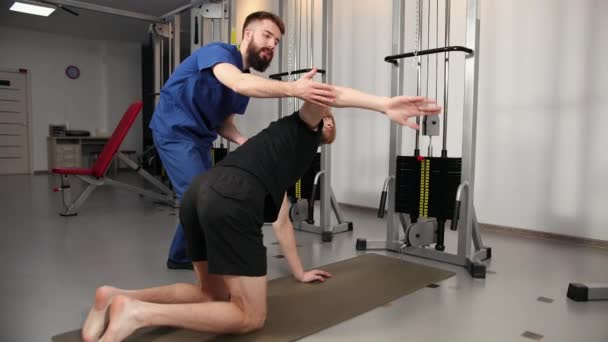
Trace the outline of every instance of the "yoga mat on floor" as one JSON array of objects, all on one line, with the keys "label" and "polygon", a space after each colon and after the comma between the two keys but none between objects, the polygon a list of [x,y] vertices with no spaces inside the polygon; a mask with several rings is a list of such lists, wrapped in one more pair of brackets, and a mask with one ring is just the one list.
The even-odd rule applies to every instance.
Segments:
[{"label": "yoga mat on floor", "polygon": [[[168,328],[157,328],[143,329],[125,340],[131,342],[153,341],[159,342],[244,341],[294,341],[369,311],[432,284],[455,275],[451,272],[376,254],[370,253],[324,266],[318,268],[331,272],[334,276],[323,283],[307,284],[297,282],[292,276],[271,280],[268,285],[268,314],[264,329],[245,335],[220,336],[182,329]],[[80,329],[52,337],[52,342],[73,342],[80,341]]]}]

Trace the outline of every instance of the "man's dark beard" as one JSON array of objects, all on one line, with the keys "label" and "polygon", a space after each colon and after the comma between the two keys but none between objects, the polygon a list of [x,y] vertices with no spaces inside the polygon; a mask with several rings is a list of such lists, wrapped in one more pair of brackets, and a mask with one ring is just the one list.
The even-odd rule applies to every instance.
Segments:
[{"label": "man's dark beard", "polygon": [[[272,59],[272,52],[267,48],[258,48],[254,42],[252,41],[250,45],[248,46],[247,51],[247,58],[250,67],[260,72],[264,72],[268,67]],[[264,49],[271,57],[267,60],[260,56],[260,54]]]}]

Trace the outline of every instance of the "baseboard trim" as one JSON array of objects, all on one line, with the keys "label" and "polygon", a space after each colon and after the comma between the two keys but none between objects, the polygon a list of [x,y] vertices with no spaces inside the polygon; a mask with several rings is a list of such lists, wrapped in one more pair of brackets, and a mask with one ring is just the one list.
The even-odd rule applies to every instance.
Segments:
[{"label": "baseboard trim", "polygon": [[541,231],[531,230],[527,229],[504,226],[490,224],[480,223],[480,229],[483,231],[525,237],[529,237],[550,240],[575,245],[605,249],[608,249],[608,241],[574,236]]},{"label": "baseboard trim", "polygon": [[[480,229],[483,231],[501,234],[531,238],[545,239],[562,243],[603,249],[608,250],[608,241],[604,240],[586,238],[548,232],[519,228],[490,224],[480,223]],[[344,203],[340,203],[341,206],[349,207],[355,209],[371,211],[377,211],[377,208],[368,207]]]}]

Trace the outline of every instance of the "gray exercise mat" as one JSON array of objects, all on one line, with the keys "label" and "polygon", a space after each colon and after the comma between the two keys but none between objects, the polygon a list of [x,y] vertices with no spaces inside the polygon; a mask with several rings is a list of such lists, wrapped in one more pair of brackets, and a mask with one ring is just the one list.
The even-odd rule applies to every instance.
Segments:
[{"label": "gray exercise mat", "polygon": [[[320,267],[332,273],[334,277],[323,283],[309,284],[299,283],[292,277],[285,277],[269,281],[268,291],[268,314],[265,329],[246,335],[217,336],[183,329],[161,328],[143,329],[125,340],[135,342],[152,341],[163,342],[240,341],[291,341],[299,339],[359,315],[432,284],[451,277],[454,273],[377,254],[369,253],[346,260]],[[79,329],[52,337],[52,342],[72,342],[81,341]]]}]

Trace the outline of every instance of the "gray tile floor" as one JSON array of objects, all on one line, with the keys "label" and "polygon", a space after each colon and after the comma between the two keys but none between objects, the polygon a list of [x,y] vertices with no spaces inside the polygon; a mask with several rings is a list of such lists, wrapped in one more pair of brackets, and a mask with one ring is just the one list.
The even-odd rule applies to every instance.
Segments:
[{"label": "gray tile floor", "polygon": [[[193,272],[166,270],[165,265],[166,253],[177,218],[175,210],[159,205],[128,192],[107,188],[97,189],[74,218],[59,217],[60,195],[50,192],[57,179],[47,175],[0,177],[0,255],[1,261],[0,306],[3,312],[0,329],[0,341],[49,341],[52,335],[79,328],[91,303],[95,288],[105,283],[127,288],[137,288],[194,280]],[[564,296],[570,281],[608,281],[608,251],[582,247],[549,241],[486,233],[484,237],[485,243],[493,248],[493,259],[489,267],[491,271],[486,280],[472,280],[462,268],[390,253],[389,255],[457,272],[455,276],[443,282],[436,289],[426,288],[362,315],[308,337],[302,341],[536,341],[521,335],[527,331],[544,336],[540,341],[608,341],[608,302],[574,303]],[[344,207],[344,214],[355,223],[355,231],[337,235],[332,243],[321,243],[317,234],[297,233],[302,260],[306,267],[315,267],[355,256],[354,241],[359,237],[382,239],[385,233],[382,220],[376,218],[373,210]],[[265,227],[265,242],[268,247],[270,279],[287,275],[289,271],[284,259],[273,258],[279,251],[270,227]],[[453,244],[456,235],[448,231],[447,244]],[[551,304],[539,300],[539,296],[552,299]]]}]

